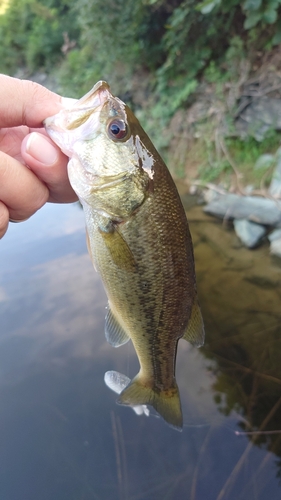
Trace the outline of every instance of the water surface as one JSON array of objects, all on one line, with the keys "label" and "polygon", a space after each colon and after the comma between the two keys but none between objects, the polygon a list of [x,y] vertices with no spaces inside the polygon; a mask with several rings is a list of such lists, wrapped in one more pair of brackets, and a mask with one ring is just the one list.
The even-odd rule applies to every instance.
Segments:
[{"label": "water surface", "polygon": [[206,326],[206,346],[198,350],[180,340],[177,365],[177,378],[182,400],[185,425],[182,433],[176,432],[155,416],[138,416],[129,408],[115,405],[116,396],[102,382],[106,370],[116,370],[133,377],[139,368],[131,343],[116,349],[106,343],[103,331],[106,299],[99,276],[94,271],[86,250],[83,213],[78,205],[47,205],[26,223],[12,224],[0,244],[0,500],[150,500],[154,499],[223,500],[280,500],[281,454],[281,287],[281,267],[270,258],[267,246],[252,252],[242,248],[233,232],[214,219],[203,214],[199,206],[190,207],[189,197],[184,197],[194,243],[199,294]]}]

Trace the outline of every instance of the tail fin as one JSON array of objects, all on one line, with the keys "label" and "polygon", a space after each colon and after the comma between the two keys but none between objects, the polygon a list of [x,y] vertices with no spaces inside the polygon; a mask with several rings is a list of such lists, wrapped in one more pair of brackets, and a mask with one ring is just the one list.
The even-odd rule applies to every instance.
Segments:
[{"label": "tail fin", "polygon": [[181,432],[183,424],[181,406],[178,388],[175,382],[173,387],[166,391],[156,392],[154,388],[145,385],[138,374],[125,389],[121,393],[117,401],[118,404],[130,405],[133,406],[151,404],[159,414],[163,417],[166,422]]}]

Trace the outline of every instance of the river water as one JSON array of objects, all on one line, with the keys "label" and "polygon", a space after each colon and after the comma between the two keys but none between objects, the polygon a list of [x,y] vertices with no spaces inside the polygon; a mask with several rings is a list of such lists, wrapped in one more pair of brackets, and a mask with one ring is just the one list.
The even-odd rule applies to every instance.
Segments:
[{"label": "river water", "polygon": [[107,344],[104,335],[106,297],[99,277],[93,268],[86,250],[83,213],[79,205],[47,205],[28,221],[21,224],[12,224],[0,244],[0,498],[6,500],[241,500],[279,500],[281,496],[281,269],[278,262],[271,259],[267,245],[253,252],[242,248],[233,231],[207,215],[182,191],[194,244],[199,295],[206,327],[206,345],[199,350],[180,340],[177,361],[177,378],[182,400],[185,426],[182,433],[173,430],[152,412],[151,416],[138,416],[129,408],[115,405],[116,395],[104,385],[104,373],[108,370],[116,370],[133,377],[139,368],[131,343],[116,349]]}]

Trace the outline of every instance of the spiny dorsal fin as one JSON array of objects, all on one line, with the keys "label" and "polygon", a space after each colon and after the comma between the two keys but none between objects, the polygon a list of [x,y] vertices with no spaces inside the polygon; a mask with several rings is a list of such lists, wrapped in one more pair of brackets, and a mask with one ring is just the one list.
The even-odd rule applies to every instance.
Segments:
[{"label": "spiny dorsal fin", "polygon": [[197,300],[195,300],[192,309],[192,311],[188,326],[182,338],[189,342],[194,346],[199,347],[203,345],[204,343],[205,334],[203,320],[200,308]]},{"label": "spiny dorsal fin", "polygon": [[103,238],[104,242],[110,253],[113,261],[119,268],[133,273],[136,269],[136,263],[133,254],[124,238],[120,233],[117,228],[115,228],[108,232],[103,230],[100,226],[99,230]]},{"label": "spiny dorsal fin", "polygon": [[108,305],[108,310],[105,321],[105,336],[107,341],[114,347],[118,347],[124,344],[130,340],[130,338],[121,326],[113,314],[109,306]]}]

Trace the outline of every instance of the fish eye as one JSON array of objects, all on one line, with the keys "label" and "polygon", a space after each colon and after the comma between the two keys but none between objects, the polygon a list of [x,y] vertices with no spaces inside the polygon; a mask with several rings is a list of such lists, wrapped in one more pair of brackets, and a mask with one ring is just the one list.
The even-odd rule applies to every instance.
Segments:
[{"label": "fish eye", "polygon": [[114,119],[109,123],[107,128],[109,136],[113,139],[116,140],[122,140],[128,137],[128,128],[126,123],[122,120],[118,119]]}]

